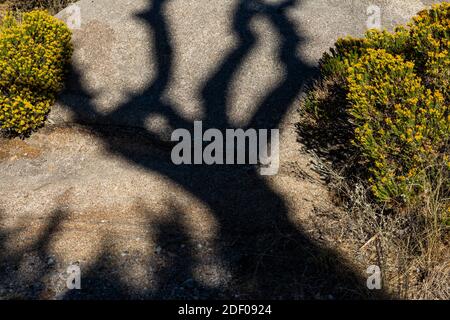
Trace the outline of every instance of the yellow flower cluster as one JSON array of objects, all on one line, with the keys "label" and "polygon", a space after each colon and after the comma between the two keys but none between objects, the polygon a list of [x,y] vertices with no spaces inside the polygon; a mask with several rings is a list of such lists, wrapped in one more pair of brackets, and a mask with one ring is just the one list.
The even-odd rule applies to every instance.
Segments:
[{"label": "yellow flower cluster", "polygon": [[372,175],[372,189],[377,198],[383,201],[389,201],[398,198],[405,200],[416,195],[420,191],[420,183],[427,168],[440,154],[449,141],[450,135],[450,122],[448,116],[449,108],[442,93],[436,90],[426,89],[421,78],[417,76],[414,70],[414,63],[405,62],[401,56],[395,56],[382,49],[367,49],[366,53],[358,60],[357,66],[349,70],[347,99],[349,103],[349,113],[355,126],[355,135],[354,142],[361,150],[364,156],[374,165],[369,168]]},{"label": "yellow flower cluster", "polygon": [[7,14],[4,18],[0,27],[0,128],[10,134],[27,135],[43,125],[53,103],[57,92],[61,89],[68,63],[72,54],[71,33],[67,26],[61,21],[53,17],[45,11],[38,10],[23,14],[17,19],[11,14]]}]

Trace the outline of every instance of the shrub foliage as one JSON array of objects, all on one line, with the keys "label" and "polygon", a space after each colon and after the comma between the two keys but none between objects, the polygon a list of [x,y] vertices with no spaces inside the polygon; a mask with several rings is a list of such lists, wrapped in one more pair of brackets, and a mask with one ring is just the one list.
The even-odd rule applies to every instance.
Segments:
[{"label": "shrub foliage", "polygon": [[71,32],[65,24],[44,11],[33,11],[22,15],[16,19],[11,13],[5,17],[0,28],[0,128],[10,134],[17,135],[28,135],[43,125],[53,103],[57,92],[62,88],[66,67],[72,53],[71,38]]},{"label": "shrub foliage", "polygon": [[[409,203],[418,199],[424,190],[423,180],[427,177],[438,175],[435,171],[444,169],[444,199],[449,196],[450,184],[449,140],[450,136],[450,98],[449,87],[450,65],[450,3],[442,3],[420,13],[405,27],[399,27],[393,32],[373,30],[368,31],[364,38],[346,38],[338,40],[331,52],[325,54],[320,63],[322,78],[311,90],[305,100],[305,108],[320,121],[333,121],[335,114],[344,114],[349,125],[348,141],[359,151],[368,173],[368,180],[376,199],[389,205],[395,205]],[[317,92],[323,89],[325,83],[328,88],[340,88],[338,92],[331,90],[324,95]],[[335,103],[338,96],[340,103]]]},{"label": "shrub foliage", "polygon": [[0,3],[6,2],[11,9],[15,11],[25,12],[26,11],[30,11],[34,9],[45,9],[49,10],[53,13],[56,13],[61,10],[65,8],[69,4],[75,1],[71,0],[4,0],[0,0]]}]

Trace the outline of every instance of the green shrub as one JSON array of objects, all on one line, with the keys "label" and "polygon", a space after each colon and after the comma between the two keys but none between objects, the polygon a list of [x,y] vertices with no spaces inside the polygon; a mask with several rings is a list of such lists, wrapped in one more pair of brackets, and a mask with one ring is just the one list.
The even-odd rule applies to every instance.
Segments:
[{"label": "green shrub", "polygon": [[27,135],[43,125],[53,103],[57,92],[61,90],[68,62],[72,53],[71,38],[71,32],[63,22],[53,17],[44,11],[35,11],[21,15],[20,21],[10,14],[6,16],[0,29],[0,128],[10,134],[17,135]]},{"label": "green shrub", "polygon": [[34,9],[48,9],[52,13],[56,13],[63,9],[72,2],[75,2],[72,0],[9,0],[7,2],[12,10],[16,10],[18,11],[25,12],[30,11]]},{"label": "green shrub", "polygon": [[[423,182],[425,176],[433,176],[434,169],[445,167],[443,199],[447,202],[450,191],[450,164],[448,156],[450,133],[450,96],[449,92],[450,60],[450,3],[442,3],[419,13],[407,27],[398,27],[394,32],[371,30],[361,39],[350,38],[340,39],[330,53],[325,54],[320,63],[322,78],[306,96],[304,107],[321,122],[334,121],[336,114],[344,115],[345,121],[349,123],[348,142],[353,144],[359,151],[368,173],[368,182],[372,188],[375,198],[384,203],[390,205],[409,203],[419,199],[424,190]],[[339,93],[339,104],[336,103],[336,92]],[[326,83],[327,90],[322,92]]]},{"label": "green shrub", "polygon": [[449,140],[450,134],[450,120],[448,116],[448,107],[445,103],[442,93],[437,90],[433,91],[422,86],[422,80],[414,73],[414,63],[405,61],[399,56],[394,56],[381,49],[367,49],[366,53],[349,70],[347,99],[349,103],[348,111],[355,126],[355,137],[354,141],[370,164],[371,180],[375,196],[382,201],[394,200],[402,197],[408,201],[422,190],[419,182],[423,180],[422,175],[426,174],[426,168],[440,156]]}]

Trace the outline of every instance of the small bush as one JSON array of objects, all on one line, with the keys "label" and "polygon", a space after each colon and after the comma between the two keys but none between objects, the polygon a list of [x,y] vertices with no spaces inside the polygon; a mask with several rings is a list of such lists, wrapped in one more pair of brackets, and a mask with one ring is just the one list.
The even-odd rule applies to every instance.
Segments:
[{"label": "small bush", "polygon": [[349,69],[347,98],[350,106],[348,110],[355,126],[355,138],[354,143],[361,149],[363,156],[370,161],[370,171],[373,176],[370,181],[373,185],[373,191],[376,197],[382,201],[394,200],[400,197],[409,202],[415,196],[424,189],[418,182],[423,180],[421,175],[426,174],[426,168],[436,160],[443,151],[450,136],[450,120],[448,113],[448,107],[441,92],[437,90],[433,91],[424,87],[421,80],[414,72],[414,63],[405,61],[399,56],[394,56],[381,49],[368,49],[364,55]]},{"label": "small bush", "polygon": [[30,11],[34,9],[45,9],[50,10],[51,13],[56,13],[63,9],[72,2],[75,2],[72,0],[10,0],[5,2],[9,5],[10,9],[17,11],[24,12]]},{"label": "small bush", "polygon": [[67,65],[72,52],[71,40],[71,32],[63,22],[53,17],[44,11],[34,11],[29,13],[25,13],[18,19],[9,14],[4,18],[0,30],[0,128],[9,134],[18,135],[28,135],[43,125],[53,103],[57,92],[61,90]]},{"label": "small bush", "polygon": [[[450,64],[450,3],[442,3],[419,13],[407,27],[399,27],[393,32],[371,30],[361,39],[350,38],[340,39],[330,53],[325,54],[320,63],[322,78],[305,98],[305,108],[321,122],[334,121],[337,115],[343,115],[351,130],[347,133],[348,145],[352,144],[359,150],[361,160],[369,173],[368,181],[376,199],[390,206],[397,206],[419,200],[425,189],[421,182],[425,176],[433,176],[435,169],[445,164],[443,201],[448,201],[450,189],[450,165],[448,158],[450,131],[450,101],[449,86]],[[328,88],[335,88],[323,94],[317,93],[324,87],[326,83]],[[336,91],[339,98],[336,104]]]},{"label": "small bush", "polygon": [[362,267],[371,261],[382,268],[385,288],[403,298],[448,299],[450,293],[448,283],[450,220],[450,47],[450,3],[442,3],[420,13],[405,27],[398,27],[394,32],[371,30],[362,38],[340,38],[330,52],[325,54],[320,62],[321,78],[316,81],[303,101],[302,110],[306,111],[299,126],[300,139],[316,158],[314,162],[318,171],[326,177],[344,210],[337,221],[346,242],[358,244],[354,254],[364,256]]}]

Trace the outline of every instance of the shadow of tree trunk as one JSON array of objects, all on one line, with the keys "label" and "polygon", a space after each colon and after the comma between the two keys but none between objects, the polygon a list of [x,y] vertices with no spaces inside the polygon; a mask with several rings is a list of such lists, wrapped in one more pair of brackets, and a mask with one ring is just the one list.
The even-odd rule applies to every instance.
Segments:
[{"label": "shadow of tree trunk", "polygon": [[[192,271],[194,260],[189,252],[191,244],[189,237],[182,225],[177,219],[169,223],[149,227],[158,229],[157,245],[164,246],[175,236],[188,247],[188,251],[169,258],[167,266],[157,272],[159,284],[157,290],[150,290],[142,297],[157,299],[192,298],[190,294],[181,295],[175,290],[188,279],[192,279],[190,286],[202,298],[233,298],[233,292],[239,292],[241,298],[258,299],[304,299],[333,297],[342,299],[353,298],[386,297],[385,293],[373,293],[366,291],[365,282],[351,264],[332,250],[317,244],[307,236],[305,231],[290,223],[285,200],[258,173],[255,167],[241,166],[176,166],[171,162],[169,149],[162,148],[158,153],[144,150],[146,143],[166,145],[147,130],[109,128],[88,124],[91,130],[98,134],[107,146],[110,152],[146,169],[164,175],[187,190],[210,208],[219,226],[213,245],[220,258],[232,274],[232,279],[226,287],[209,288],[196,281]],[[287,11],[301,0],[289,0],[274,4],[253,0],[240,0],[232,18],[234,31],[239,38],[239,43],[204,84],[202,94],[206,115],[203,122],[205,128],[232,128],[226,113],[228,103],[227,98],[234,75],[258,41],[250,26],[252,19],[258,15],[266,17],[279,33],[279,58],[286,70],[283,80],[266,96],[245,128],[277,128],[281,120],[315,70],[300,59],[296,53],[303,41],[288,18]],[[178,116],[170,105],[162,101],[162,95],[169,85],[173,58],[173,48],[164,13],[168,0],[153,0],[149,11],[138,15],[153,30],[155,50],[154,55],[158,68],[157,77],[142,95],[132,97],[115,111],[105,116],[96,113],[90,94],[84,88],[77,70],[73,70],[68,90],[81,96],[76,99],[68,99],[62,102],[71,109],[83,124],[86,111],[105,121],[123,117],[131,117],[142,120],[135,127],[143,126],[143,122],[149,114],[159,114],[167,119],[172,127],[193,130],[193,124]],[[116,276],[109,277],[107,271],[101,268],[107,258],[100,258],[84,276],[92,286],[99,282],[104,284],[99,292],[68,294],[65,298],[108,298],[127,297],[127,286]],[[138,150],[129,146],[136,143],[143,147]],[[175,217],[180,214],[177,209],[171,208]],[[146,108],[135,108],[144,104]]]}]

